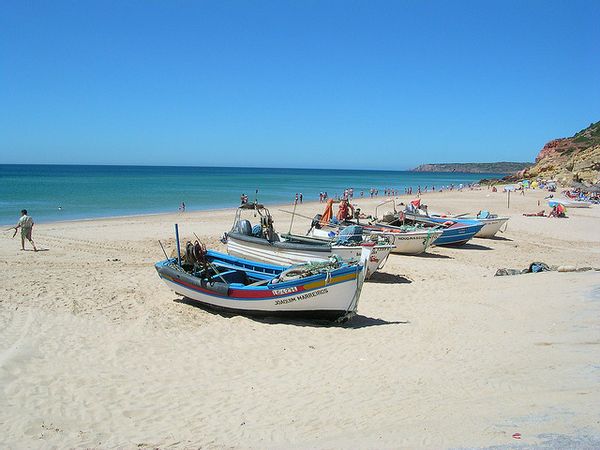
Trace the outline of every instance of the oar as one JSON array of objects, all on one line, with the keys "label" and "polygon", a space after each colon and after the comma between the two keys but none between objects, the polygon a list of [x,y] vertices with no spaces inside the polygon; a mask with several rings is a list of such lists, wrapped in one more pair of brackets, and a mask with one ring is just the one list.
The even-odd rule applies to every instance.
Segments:
[{"label": "oar", "polygon": [[292,228],[293,223],[296,212],[297,203],[297,199],[294,204],[294,209],[292,213],[292,217],[290,223],[288,234],[291,234]]},{"label": "oar", "polygon": [[313,218],[303,215],[299,213],[296,213],[281,209],[279,209],[277,210],[291,215],[298,215],[300,217],[305,218],[309,220],[312,220]]},{"label": "oar", "polygon": [[170,259],[169,258],[160,240],[158,240],[158,242],[165,256],[166,260]]},{"label": "oar", "polygon": [[[297,213],[295,213],[295,215],[297,215],[300,217],[305,218],[312,221],[313,219],[313,218]],[[288,211],[281,209],[279,209],[277,210],[288,214],[294,214],[293,212]],[[324,227],[335,228],[337,227],[328,224],[326,225],[324,225]]]}]

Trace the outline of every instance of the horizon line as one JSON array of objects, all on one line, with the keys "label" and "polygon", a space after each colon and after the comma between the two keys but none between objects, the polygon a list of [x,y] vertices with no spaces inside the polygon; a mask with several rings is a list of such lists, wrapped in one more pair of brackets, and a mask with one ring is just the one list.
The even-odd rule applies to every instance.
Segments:
[{"label": "horizon line", "polygon": [[392,172],[416,172],[415,169],[424,165],[438,165],[461,164],[496,164],[500,163],[519,164],[534,164],[533,162],[517,161],[495,161],[491,162],[453,162],[431,163],[421,163],[411,168],[401,169],[379,169],[357,168],[343,168],[321,167],[294,167],[250,166],[233,166],[211,165],[181,165],[163,164],[159,165],[155,164],[125,164],[103,163],[0,163],[0,166],[76,166],[99,167],[158,167],[189,168],[213,168],[236,169],[270,169],[283,170],[287,169],[294,170],[333,170],[340,171],[344,170],[363,171]]}]

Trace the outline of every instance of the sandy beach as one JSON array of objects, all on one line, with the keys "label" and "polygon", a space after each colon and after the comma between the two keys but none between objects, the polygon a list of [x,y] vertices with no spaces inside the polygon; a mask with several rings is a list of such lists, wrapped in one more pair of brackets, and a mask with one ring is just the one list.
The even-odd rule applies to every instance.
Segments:
[{"label": "sandy beach", "polygon": [[[544,443],[557,447],[598,448],[600,440],[600,271],[558,272],[494,277],[497,268],[525,268],[532,262],[600,268],[600,207],[568,210],[568,220],[521,216],[547,208],[542,190],[511,196],[509,210],[505,192],[477,191],[430,193],[423,196],[431,211],[462,213],[486,209],[512,217],[505,232],[494,239],[474,239],[462,248],[435,247],[423,256],[392,255],[381,272],[365,284],[355,319],[341,326],[301,321],[259,320],[211,313],[182,301],[160,281],[152,264],[164,257],[157,240],[174,249],[173,223],[180,223],[184,241],[197,233],[211,249],[225,250],[218,238],[231,227],[235,209],[42,224],[34,226],[34,241],[45,252],[20,251],[20,243],[5,231],[0,242],[0,443],[2,448],[418,448],[538,446]],[[290,205],[270,207],[277,230],[288,231]],[[323,209],[319,203],[304,203],[296,212],[311,217]],[[379,198],[356,200],[364,213],[373,213]],[[310,221],[296,217],[293,230],[305,233]]]}]

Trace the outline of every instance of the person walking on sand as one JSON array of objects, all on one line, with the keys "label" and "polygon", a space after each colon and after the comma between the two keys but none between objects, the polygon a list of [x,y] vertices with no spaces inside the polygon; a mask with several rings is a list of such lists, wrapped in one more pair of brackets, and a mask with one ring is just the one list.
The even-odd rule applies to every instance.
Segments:
[{"label": "person walking on sand", "polygon": [[15,228],[15,234],[20,227],[21,229],[21,243],[22,247],[21,250],[24,251],[25,249],[25,238],[30,242],[32,246],[34,251],[37,252],[37,249],[32,238],[32,230],[34,223],[32,218],[28,215],[27,210],[21,210],[21,216]]}]

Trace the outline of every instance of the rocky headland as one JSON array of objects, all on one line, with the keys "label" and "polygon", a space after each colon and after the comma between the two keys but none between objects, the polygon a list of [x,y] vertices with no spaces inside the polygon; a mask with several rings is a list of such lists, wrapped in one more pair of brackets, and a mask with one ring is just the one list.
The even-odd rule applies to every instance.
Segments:
[{"label": "rocky headland", "polygon": [[599,121],[580,131],[571,137],[555,139],[545,144],[536,158],[534,165],[511,176],[509,180],[538,178],[553,179],[565,184],[575,181],[587,183],[598,183],[600,179],[600,121]]},{"label": "rocky headland", "polygon": [[523,170],[533,165],[533,163],[523,162],[493,162],[491,163],[448,163],[426,164],[421,165],[411,170],[415,172],[450,172],[473,173],[490,173],[503,174],[512,173]]}]

